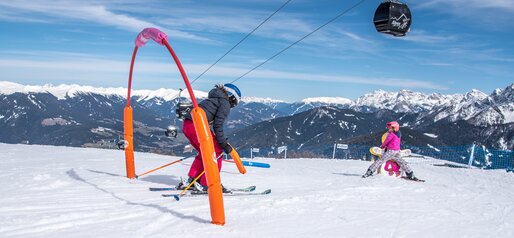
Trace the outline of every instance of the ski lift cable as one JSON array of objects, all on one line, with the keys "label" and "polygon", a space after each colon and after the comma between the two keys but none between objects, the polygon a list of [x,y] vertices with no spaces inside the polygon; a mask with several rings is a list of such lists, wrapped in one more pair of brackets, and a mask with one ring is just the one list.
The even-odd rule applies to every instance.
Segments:
[{"label": "ski lift cable", "polygon": [[226,56],[233,50],[249,37],[251,35],[259,28],[270,19],[290,2],[293,0],[288,0],[283,4],[274,12],[264,20],[256,27],[244,37],[230,49],[223,55],[219,58],[212,64],[199,75],[190,83],[192,84],[200,78],[213,67]]},{"label": "ski lift cable", "polygon": [[342,12],[322,25],[317,28],[301,38],[275,54],[256,66],[237,78],[232,81],[231,83],[233,83],[244,77],[252,72],[256,69],[260,67],[276,57],[295,45],[302,41],[319,30],[331,23],[335,21],[357,7],[367,1],[368,0],[361,0],[349,8],[346,9]]}]

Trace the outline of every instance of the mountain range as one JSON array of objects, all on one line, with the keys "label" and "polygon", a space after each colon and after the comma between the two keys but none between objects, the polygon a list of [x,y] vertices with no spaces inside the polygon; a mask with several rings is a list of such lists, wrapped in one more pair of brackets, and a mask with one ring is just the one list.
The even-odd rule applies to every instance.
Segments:
[{"label": "mountain range", "polygon": [[[502,89],[498,89],[489,95],[476,90],[463,94],[446,95],[442,94],[427,94],[405,90],[397,92],[376,91],[362,96],[355,100],[329,97],[311,98],[292,103],[266,98],[244,98],[241,104],[232,111],[226,125],[226,130],[232,134],[231,142],[235,145],[243,147],[249,145],[275,146],[283,144],[289,144],[306,149],[313,148],[318,144],[336,141],[348,141],[381,131],[385,122],[389,120],[398,120],[404,128],[410,129],[409,134],[418,141],[440,145],[475,142],[501,149],[512,149],[514,142],[513,128],[514,120],[514,84]],[[0,85],[0,118],[1,142],[45,144],[75,146],[112,147],[114,141],[123,137],[123,109],[126,99],[126,88],[99,88],[75,85],[54,85],[31,86],[2,81]],[[136,146],[136,150],[169,153],[180,153],[186,141],[183,136],[173,139],[164,137],[164,128],[171,124],[181,127],[181,122],[175,119],[174,108],[177,102],[188,99],[183,97],[178,98],[179,90],[168,89],[156,90],[133,90],[131,103],[134,110]],[[204,92],[195,91],[196,96],[201,100],[208,94]],[[437,135],[437,138],[426,137],[424,133]]]}]

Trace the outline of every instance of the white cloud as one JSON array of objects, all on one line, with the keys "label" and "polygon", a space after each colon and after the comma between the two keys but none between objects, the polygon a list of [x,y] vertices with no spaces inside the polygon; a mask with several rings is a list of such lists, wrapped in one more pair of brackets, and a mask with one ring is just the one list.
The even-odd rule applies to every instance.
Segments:
[{"label": "white cloud", "polygon": [[[195,9],[195,11],[176,14],[170,14],[171,16],[158,21],[160,24],[187,31],[195,31],[208,32],[216,34],[223,33],[240,33],[241,37],[247,34],[269,16],[270,12],[266,12],[254,10],[223,8],[211,8],[207,9]],[[263,25],[256,31],[252,35],[252,37],[261,37],[278,41],[295,41],[315,28],[317,26],[303,19],[305,16],[297,14],[288,13],[284,12],[280,12]]]},{"label": "white cloud", "polygon": [[442,62],[429,62],[427,63],[422,63],[422,65],[430,66],[434,66],[447,67],[455,66],[455,64]]},{"label": "white cloud", "polygon": [[[447,45],[450,43],[455,42],[458,38],[457,36],[451,35],[440,35],[434,32],[428,32],[424,30],[413,30],[405,36],[404,37],[396,38],[397,39],[406,41],[410,41],[418,43],[439,44]],[[389,36],[392,37],[394,36]]]},{"label": "white cloud", "polygon": [[493,9],[514,12],[514,1],[510,0],[485,0],[487,1],[481,0],[426,0],[418,4],[422,7],[427,7],[436,8],[442,10],[446,10],[449,8],[453,8],[463,13],[470,10],[475,9]]},{"label": "white cloud", "polygon": [[[41,80],[55,83],[76,81],[81,83],[94,81],[99,83],[106,82],[116,82],[123,84],[127,76],[129,65],[129,61],[120,61],[91,57],[74,58],[72,53],[64,53],[62,58],[34,59],[29,60],[23,59],[0,58],[0,71],[3,72],[1,80],[13,81],[14,78],[29,78],[33,80]],[[388,86],[395,85],[403,85],[401,87],[445,90],[445,87],[430,82],[408,79],[362,77],[344,75],[326,75],[311,73],[303,73],[272,70],[256,70],[246,77],[240,80],[251,80],[256,78],[263,79],[277,79],[320,82],[347,83],[370,85]],[[146,79],[165,78],[180,78],[173,62],[159,62],[139,61],[135,67],[135,74]],[[234,79],[247,71],[247,68],[235,66],[220,66],[210,72],[210,77],[222,77],[226,79]],[[189,76],[199,75],[207,66],[206,64],[186,64],[184,66]]]},{"label": "white cloud", "polygon": [[[168,14],[171,16],[158,21],[160,24],[183,30],[209,32],[218,36],[223,34],[225,35],[235,33],[241,34],[241,38],[257,26],[264,19],[269,16],[271,9],[264,11],[260,10],[214,6],[207,8],[202,8],[193,10],[175,9],[170,9],[176,14]],[[318,16],[306,14],[288,12],[287,7],[277,14],[253,33],[250,39],[255,38],[265,38],[270,42],[278,44],[283,47],[298,40],[318,27],[325,21],[333,16]],[[310,46],[320,48],[357,51],[367,53],[376,52],[375,42],[349,30],[341,30],[341,28],[350,28],[348,24],[343,27],[336,22],[322,29],[301,42],[302,46]]]},{"label": "white cloud", "polygon": [[[83,21],[110,26],[129,31],[137,32],[146,27],[157,27],[173,37],[201,41],[205,43],[220,43],[213,38],[221,38],[233,33],[244,35],[254,28],[274,10],[276,4],[267,4],[265,10],[242,8],[197,2],[173,4],[173,8],[166,4],[159,4],[160,8],[154,2],[132,1],[124,4],[117,2],[87,1],[64,1],[8,1],[0,2],[0,8],[4,8],[8,11],[0,11],[0,19],[23,21],[30,21],[55,22],[62,23],[70,20],[75,21]],[[287,8],[277,14],[255,32],[251,38],[260,37],[281,45],[290,43],[295,41],[319,26],[320,22],[309,15],[288,12]],[[363,37],[351,32],[338,30],[329,26],[306,39],[302,44],[319,47],[349,49],[355,51],[369,52],[374,50],[370,43]],[[197,34],[201,32],[201,36]]]},{"label": "white cloud", "polygon": [[510,27],[513,19],[514,7],[514,0],[434,0],[427,0],[426,1],[422,1],[413,4],[415,10],[429,9],[436,12],[452,15],[459,20],[465,19],[466,22],[472,27],[487,27],[487,30],[502,30],[506,27]]},{"label": "white cloud", "polygon": [[[35,13],[44,15],[41,21],[45,21],[49,17],[61,19],[86,21],[114,27],[134,32],[138,32],[147,27],[155,27],[160,28],[175,37],[193,40],[205,41],[209,41],[207,38],[201,37],[188,32],[171,29],[166,29],[148,21],[142,20],[138,18],[124,14],[113,12],[103,5],[95,4],[88,4],[83,1],[1,1],[0,6],[9,9],[9,11],[0,11],[0,17],[7,19],[15,19],[20,21],[24,18],[19,17],[28,14],[34,14]],[[40,18],[33,15],[27,21],[34,21]]]},{"label": "white cloud", "polygon": [[446,90],[449,88],[432,83],[433,82],[396,78],[385,78],[363,77],[344,75],[327,75],[307,73],[297,73],[268,70],[258,70],[246,77],[250,78],[283,79],[287,79],[305,81],[330,82],[337,83],[348,83],[370,85],[386,86],[399,85],[403,87],[410,88],[431,89]]}]

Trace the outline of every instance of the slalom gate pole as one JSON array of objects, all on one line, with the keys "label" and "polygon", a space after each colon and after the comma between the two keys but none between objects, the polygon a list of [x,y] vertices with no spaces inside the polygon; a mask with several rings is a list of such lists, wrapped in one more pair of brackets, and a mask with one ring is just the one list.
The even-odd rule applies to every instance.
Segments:
[{"label": "slalom gate pole", "polygon": [[161,166],[156,168],[143,173],[139,175],[136,175],[136,179],[138,179],[140,177],[156,171],[169,166],[177,163],[187,159],[190,158],[191,158],[191,156],[189,157],[185,157],[178,160],[176,160],[172,162]]},{"label": "slalom gate pole", "polygon": [[200,149],[202,156],[202,162],[204,166],[208,189],[208,193],[212,222],[214,224],[221,225],[225,225],[225,217],[222,190],[219,171],[218,171],[213,139],[211,135],[209,125],[204,111],[199,107],[189,80],[181,63],[168,41],[168,36],[161,31],[155,28],[146,28],[137,35],[135,42],[135,46],[132,58],[129,77],[129,84],[128,88],[126,112],[124,117],[125,133],[125,140],[130,143],[125,151],[127,172],[127,177],[131,178],[135,178],[135,172],[133,146],[133,133],[132,110],[130,106],[130,96],[134,63],[138,49],[145,45],[150,39],[157,43],[166,47],[174,60],[179,70],[185,84],[194,108],[192,109],[191,114],[200,144]]},{"label": "slalom gate pole", "polygon": [[126,171],[127,176],[130,180],[136,177],[135,168],[134,155],[133,132],[133,113],[132,108],[130,104],[131,91],[132,79],[134,64],[138,49],[138,46],[136,45],[133,51],[130,68],[128,84],[127,101],[126,105],[124,109],[124,140],[127,142],[124,151],[125,151]]},{"label": "slalom gate pole", "polygon": [[208,189],[208,195],[211,211],[212,224],[224,225],[225,221],[223,198],[220,175],[217,163],[216,153],[214,147],[214,143],[205,112],[199,107],[191,109],[191,114],[196,131],[198,140],[199,140],[203,166],[205,171]]}]

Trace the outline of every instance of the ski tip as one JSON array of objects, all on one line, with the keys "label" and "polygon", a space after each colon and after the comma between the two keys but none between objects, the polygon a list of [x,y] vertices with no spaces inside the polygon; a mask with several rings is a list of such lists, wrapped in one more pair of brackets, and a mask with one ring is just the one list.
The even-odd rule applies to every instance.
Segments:
[{"label": "ski tip", "polygon": [[180,201],[180,197],[177,195],[175,195],[173,196],[176,201]]},{"label": "ski tip", "polygon": [[263,190],[263,194],[270,194],[271,193],[271,189],[268,189],[264,191]]}]

